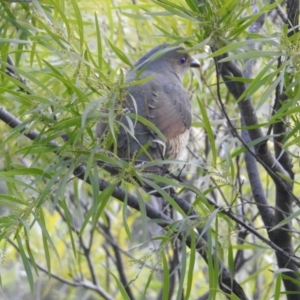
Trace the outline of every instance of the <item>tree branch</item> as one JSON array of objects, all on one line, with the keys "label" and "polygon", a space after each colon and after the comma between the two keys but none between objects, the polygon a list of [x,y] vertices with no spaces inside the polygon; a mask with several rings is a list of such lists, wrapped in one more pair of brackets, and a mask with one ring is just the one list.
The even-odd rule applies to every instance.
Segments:
[{"label": "tree branch", "polygon": [[[242,288],[232,277],[230,273],[221,260],[218,263],[220,272],[219,275],[219,282],[221,290],[227,293],[233,293],[243,300],[248,300]],[[0,107],[0,119],[13,128],[19,127],[21,132],[23,132],[25,136],[34,141],[41,138],[40,133],[37,131],[26,132],[26,129],[19,120],[9,113],[2,107]],[[170,224],[172,224],[173,220],[147,203],[145,203],[146,214],[151,219],[155,219],[157,224],[163,228],[167,229]],[[120,187],[116,186],[111,195],[122,202],[124,202],[127,198],[127,204],[131,207],[139,211],[140,211],[140,206],[137,197],[125,191]],[[198,238],[196,245],[197,252],[203,257],[206,262],[209,262],[206,254],[206,244],[203,240]],[[88,177],[85,181],[85,167],[82,165],[78,165],[73,171],[74,176],[90,184],[91,184]],[[187,246],[191,248],[192,244],[191,237],[185,234],[177,233],[179,239],[185,241]],[[110,184],[99,177],[99,190],[102,191],[107,188]],[[59,145],[55,142],[50,140],[49,145],[55,146],[54,152],[58,153]]]},{"label": "tree branch", "polygon": [[[88,281],[81,281],[75,282],[77,281],[71,281],[59,276],[59,275],[50,272],[50,276],[55,279],[61,282],[70,286],[78,287],[82,287],[88,290],[91,290],[97,293],[106,300],[114,300],[115,298],[111,296],[102,288],[98,285],[94,285],[94,284]],[[37,263],[35,263],[35,264],[39,270],[48,275],[49,275],[49,270],[45,268]],[[10,239],[8,239],[8,241],[19,253],[19,249],[17,245]],[[30,258],[28,256],[27,258],[29,262],[32,263]]]}]

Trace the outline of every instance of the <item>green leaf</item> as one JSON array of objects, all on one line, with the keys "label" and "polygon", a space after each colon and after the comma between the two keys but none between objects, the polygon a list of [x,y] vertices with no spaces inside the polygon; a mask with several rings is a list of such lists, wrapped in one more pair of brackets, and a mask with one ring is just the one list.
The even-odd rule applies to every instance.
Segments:
[{"label": "green leaf", "polygon": [[105,98],[101,98],[90,102],[86,107],[83,113],[82,114],[81,124],[82,128],[85,128],[86,124],[87,119],[88,121],[89,115],[89,114],[94,112],[96,108],[98,108],[101,103],[103,103],[104,99]]},{"label": "green leaf", "polygon": [[117,56],[118,57],[120,58],[123,63],[124,61],[124,63],[132,68],[133,66],[133,65],[124,53],[110,42],[108,39],[107,41],[113,51]]},{"label": "green leaf", "polygon": [[124,288],[122,284],[118,279],[117,276],[116,276],[108,269],[103,265],[103,266],[107,271],[108,272],[112,275],[116,282],[117,283],[118,289],[121,294],[123,300],[130,300],[130,299]]},{"label": "green leaf", "polygon": [[59,15],[59,19],[61,18],[63,21],[67,31],[67,34],[68,38],[71,38],[71,30],[69,22],[67,17],[62,8],[64,8],[62,3],[61,5],[59,5],[58,2],[54,1],[52,1],[51,4],[55,7],[54,12]]},{"label": "green leaf", "polygon": [[30,241],[30,237],[29,232],[28,233],[25,229],[24,233],[25,235],[25,239],[26,247],[29,257],[31,265],[34,269],[37,275],[38,275],[38,270],[34,257],[33,253],[32,253],[29,241]]},{"label": "green leaf", "polygon": [[93,220],[93,224],[95,228],[96,224],[97,220],[98,221],[110,198],[116,186],[116,184],[111,184],[105,188],[100,194],[98,198],[98,202],[99,204],[96,212],[95,217]]},{"label": "green leaf", "polygon": [[300,214],[300,209],[290,215],[286,218],[285,218],[280,222],[269,230],[270,232],[278,229],[279,228],[283,227],[285,225],[290,223],[293,219],[297,218]]},{"label": "green leaf", "polygon": [[264,77],[264,75],[270,71],[272,65],[276,62],[277,58],[275,58],[271,60],[270,61],[255,77],[247,87],[245,91],[242,94],[237,100],[237,102],[238,102],[246,98],[251,96],[269,80],[275,76],[276,76],[276,73],[272,73],[270,76],[270,74]]},{"label": "green leaf", "polygon": [[219,208],[217,209],[215,209],[209,216],[205,224],[205,225],[202,230],[200,237],[202,237],[203,234],[208,231],[211,226],[212,222],[214,221],[216,217],[219,212]]},{"label": "green leaf", "polygon": [[152,281],[153,277],[153,272],[150,272],[149,276],[148,277],[147,281],[145,285],[145,290],[144,288],[143,294],[144,298],[142,299],[146,299],[147,297],[147,291]]},{"label": "green leaf", "polygon": [[61,201],[58,201],[59,206],[63,209],[64,213],[64,215],[68,228],[69,234],[71,241],[72,248],[74,256],[75,258],[77,252],[75,243],[73,235],[72,225],[73,223],[73,219],[72,215],[67,206],[67,204],[65,200]]},{"label": "green leaf", "polygon": [[161,254],[163,269],[163,279],[162,296],[162,300],[168,300],[169,298],[169,289],[170,281],[169,266],[168,261],[165,255],[164,251],[161,251],[160,256]]},{"label": "green leaf", "polygon": [[102,57],[103,53],[102,46],[101,36],[101,32],[98,20],[97,14],[95,12],[96,33],[97,39],[97,48],[98,66],[99,70],[102,70],[102,62],[103,58]]},{"label": "green leaf", "polygon": [[5,38],[0,38],[0,46],[2,43],[6,43],[21,44],[31,44],[31,42],[29,41],[21,40],[17,39]]},{"label": "green leaf", "polygon": [[23,264],[27,277],[27,278],[30,288],[32,294],[34,290],[34,284],[33,275],[31,269],[30,263],[25,252],[23,247],[22,242],[19,235],[16,235],[16,238],[18,246],[19,252],[21,256]]},{"label": "green leaf", "polygon": [[161,1],[152,0],[152,2],[164,8],[173,14],[183,18],[187,20],[192,20],[190,21],[197,22],[198,20],[190,14],[193,13],[188,11],[188,10],[181,6],[177,5],[173,2],[168,1],[164,0],[163,2]]},{"label": "green leaf", "polygon": [[215,270],[213,258],[214,251],[212,241],[212,236],[210,231],[209,229],[208,234],[207,246],[208,268],[209,287],[210,295],[211,299],[217,299],[216,296],[217,289],[218,285],[218,269]]},{"label": "green leaf", "polygon": [[148,219],[146,210],[146,206],[143,198],[138,187],[135,189],[136,195],[138,200],[139,208],[141,215],[142,226],[143,234],[143,241],[146,242],[147,240],[148,229],[147,222]]},{"label": "green leaf", "polygon": [[55,246],[46,228],[46,226],[44,216],[41,208],[40,211],[39,218],[35,218],[38,223],[42,231],[42,235],[43,239],[44,249],[46,257],[49,274],[50,274],[51,270],[51,264],[49,248],[48,244],[50,245],[56,256],[58,261],[60,261],[59,255]]},{"label": "green leaf", "polygon": [[80,46],[80,50],[81,54],[83,52],[84,38],[84,31],[82,18],[81,13],[76,0],[71,0],[75,15],[77,23],[79,36]]},{"label": "green leaf", "polygon": [[221,63],[229,61],[246,59],[250,59],[266,57],[274,57],[276,58],[283,54],[281,52],[271,51],[248,51],[248,52],[236,54],[231,55],[220,60],[219,62]]},{"label": "green leaf", "polygon": [[203,118],[203,122],[208,138],[210,142],[211,149],[213,158],[213,163],[216,163],[217,157],[217,152],[215,142],[215,138],[214,134],[212,130],[212,127],[210,123],[209,119],[207,115],[206,110],[203,104],[199,98],[198,96],[197,98],[198,104],[200,109],[202,118]]},{"label": "green leaf", "polygon": [[193,228],[189,231],[190,233],[191,244],[190,247],[189,264],[188,268],[187,279],[185,295],[185,299],[190,299],[190,295],[192,290],[193,284],[194,272],[196,257],[196,235]]},{"label": "green leaf", "polygon": [[276,277],[275,287],[274,296],[274,300],[280,300],[281,292],[281,284],[282,278],[281,273],[278,273]]},{"label": "green leaf", "polygon": [[[153,190],[157,191],[162,197],[163,198],[170,203],[171,206],[174,207],[175,210],[183,216],[186,216],[185,212],[182,209],[174,200],[170,195],[157,184],[151,180],[148,179],[144,177],[143,180],[145,183],[153,188]],[[151,178],[155,179],[157,175],[149,175],[149,177],[151,176]]]},{"label": "green leaf", "polygon": [[51,179],[52,176],[48,173],[43,170],[36,168],[28,167],[30,168],[20,167],[19,168],[10,170],[2,174],[4,174],[10,177],[14,176],[18,176],[23,175],[36,177],[39,176],[49,179]]},{"label": "green leaf", "polygon": [[235,269],[234,261],[233,250],[232,244],[229,244],[228,251],[228,264],[229,271],[230,273],[231,281],[232,283],[234,279]]},{"label": "green leaf", "polygon": [[176,300],[181,300],[182,298],[183,293],[184,289],[184,283],[186,275],[187,256],[186,249],[186,240],[184,239],[182,239],[181,247],[181,251],[180,272],[180,278],[177,293]]},{"label": "green leaf", "polygon": [[82,235],[84,230],[90,219],[92,216],[93,227],[95,227],[106,205],[109,200],[112,193],[116,185],[117,184],[110,184],[110,185],[106,187],[106,189],[100,193],[99,194],[97,203],[93,203],[93,204],[86,215],[80,230],[79,235],[80,236]]},{"label": "green leaf", "polygon": [[123,225],[128,238],[129,238],[130,242],[132,242],[132,238],[131,231],[128,225],[127,219],[128,213],[128,193],[126,189],[125,192],[125,197],[123,205],[123,214],[122,212]]}]

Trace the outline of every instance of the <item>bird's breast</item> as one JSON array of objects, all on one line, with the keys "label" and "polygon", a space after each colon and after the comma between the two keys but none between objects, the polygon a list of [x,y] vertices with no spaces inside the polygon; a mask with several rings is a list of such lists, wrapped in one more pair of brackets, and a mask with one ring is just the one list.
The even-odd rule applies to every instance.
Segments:
[{"label": "bird's breast", "polygon": [[186,129],[182,134],[178,134],[178,135],[168,140],[166,147],[166,151],[165,156],[167,159],[179,159],[180,157],[183,153],[188,143],[189,137],[189,129]]}]

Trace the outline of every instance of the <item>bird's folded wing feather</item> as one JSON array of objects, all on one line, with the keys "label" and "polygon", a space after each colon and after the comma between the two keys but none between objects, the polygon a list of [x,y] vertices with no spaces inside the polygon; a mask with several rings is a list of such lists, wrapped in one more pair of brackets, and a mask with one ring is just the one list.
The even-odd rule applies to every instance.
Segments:
[{"label": "bird's folded wing feather", "polygon": [[189,98],[187,93],[181,84],[180,85],[171,81],[169,83],[168,81],[163,85],[157,86],[157,88],[152,87],[152,97],[148,98],[148,102],[149,120],[163,133],[167,140],[170,140],[178,135],[183,133],[190,128],[191,124],[191,106]]},{"label": "bird's folded wing feather", "polygon": [[[151,122],[160,130],[167,140],[169,140],[185,132],[191,125],[191,104],[187,93],[180,82],[177,79],[169,80],[158,75],[156,78],[142,85],[135,86],[128,88],[127,102],[126,106],[134,113],[138,114]],[[151,129],[140,123],[133,120],[134,126],[134,137],[121,127],[118,137],[118,145],[120,157],[128,158],[140,150],[141,146],[149,143],[152,145],[147,150],[152,159],[161,158],[161,153],[158,149],[157,144],[151,142],[156,138]],[[127,128],[129,120],[123,117],[121,121]],[[144,154],[139,158],[142,160],[150,160]]]}]

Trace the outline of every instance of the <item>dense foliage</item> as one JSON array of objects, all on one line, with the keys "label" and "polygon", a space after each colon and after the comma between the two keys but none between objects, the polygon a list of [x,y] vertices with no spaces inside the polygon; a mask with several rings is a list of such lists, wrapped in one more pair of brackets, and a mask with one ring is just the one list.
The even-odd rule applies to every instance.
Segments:
[{"label": "dense foliage", "polygon": [[[299,51],[300,47],[298,27],[299,1],[201,0],[102,0],[97,0],[0,1],[0,81],[0,196],[1,294],[8,299],[41,299],[224,299],[299,299],[300,288],[299,265],[299,181]],[[188,147],[180,160],[172,162],[172,173],[165,177],[146,173],[132,162],[120,160],[116,154],[117,114],[122,113],[121,101],[126,83],[125,74],[142,55],[155,46],[166,42],[173,46],[182,45],[201,62],[201,67],[185,76],[184,83],[191,97],[193,112],[193,123]],[[100,117],[107,120],[109,132],[103,139],[95,138],[94,129]],[[149,196],[137,183],[137,178],[152,183],[160,197]],[[168,193],[159,187],[160,182],[173,186],[177,193]]]}]

